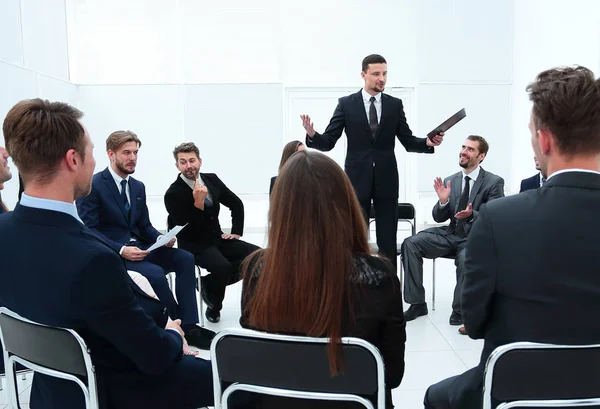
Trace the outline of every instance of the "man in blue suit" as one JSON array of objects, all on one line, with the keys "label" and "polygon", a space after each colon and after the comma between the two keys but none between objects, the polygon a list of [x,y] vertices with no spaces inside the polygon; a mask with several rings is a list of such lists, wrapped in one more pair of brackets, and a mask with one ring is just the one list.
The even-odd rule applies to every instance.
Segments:
[{"label": "man in blue suit", "polygon": [[[3,125],[6,145],[25,182],[26,190],[14,211],[0,215],[0,257],[2,264],[0,271],[0,304],[29,319],[48,325],[75,329],[88,344],[98,380],[100,408],[194,408],[213,404],[211,367],[208,361],[183,355],[183,335],[179,322],[166,319],[164,329],[144,312],[137,299],[139,288],[134,285],[119,254],[80,221],[73,201],[89,194],[95,164],[92,141],[80,120],[83,114],[67,104],[34,99],[20,102],[9,111]],[[32,382],[31,408],[84,408],[83,396],[78,386],[71,382],[36,374]]]},{"label": "man in blue suit", "polygon": [[[181,318],[186,337],[190,345],[207,349],[213,333],[197,326],[199,318],[197,307],[195,277],[195,263],[193,255],[186,251],[172,248],[175,242],[175,238],[165,246],[148,253],[146,249],[156,242],[160,234],[151,224],[148,211],[144,184],[130,176],[135,172],[138,152],[141,143],[136,134],[130,131],[115,131],[106,139],[106,147],[110,162],[110,166],[93,176],[91,194],[77,200],[78,213],[85,225],[110,245],[124,259],[127,269],[139,272],[148,279],[157,295],[167,306],[171,318]],[[176,302],[169,287],[165,275],[174,271],[176,275]]]},{"label": "man in blue suit", "polygon": [[530,178],[525,179],[521,181],[520,189],[520,193],[525,191],[530,190],[536,189],[540,187],[545,183],[545,179],[542,175],[540,170],[540,166],[536,157],[534,155],[535,166],[538,173]]}]

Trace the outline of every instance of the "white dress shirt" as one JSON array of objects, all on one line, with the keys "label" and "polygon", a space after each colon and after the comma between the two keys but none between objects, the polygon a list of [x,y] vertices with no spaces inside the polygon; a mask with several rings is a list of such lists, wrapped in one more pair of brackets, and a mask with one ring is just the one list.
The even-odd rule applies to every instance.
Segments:
[{"label": "white dress shirt", "polygon": [[556,175],[558,175],[562,173],[575,172],[580,172],[589,173],[600,174],[600,172],[595,171],[586,169],[573,168],[571,169],[563,169],[555,172],[549,176],[546,180],[547,183],[550,179],[550,178]]},{"label": "white dress shirt", "polygon": [[[122,190],[121,181],[125,180],[115,172],[109,164],[108,168],[117,186],[117,187],[119,194],[122,194]],[[127,180],[126,190],[126,194],[128,202],[131,204],[130,193],[129,181],[130,175],[127,175],[125,179],[126,180]]]},{"label": "white dress shirt", "polygon": [[[467,175],[464,171],[463,169],[462,173],[462,177],[461,190],[460,189],[461,194],[464,189],[465,185],[465,176],[469,176],[470,179],[469,184],[469,191],[470,193],[473,189],[474,184],[478,177],[480,172],[480,166],[476,166],[478,167],[471,172],[471,173]],[[445,206],[449,203],[449,199],[447,202],[442,204],[440,201],[440,208]]]},{"label": "white dress shirt", "polygon": [[[206,197],[209,201],[214,202],[210,191],[204,182],[199,173],[198,178],[198,182],[202,185],[206,187],[207,187],[207,195]],[[180,175],[181,179],[185,181],[188,186],[192,189],[193,189],[195,182],[195,181],[185,177],[182,172]]]},{"label": "white dress shirt", "polygon": [[[362,91],[362,95],[366,113],[367,121],[370,117],[370,107],[371,103],[370,99],[372,96],[366,92],[363,87]],[[382,103],[381,102],[381,93],[377,93],[379,94],[374,95],[375,99],[374,103],[376,110],[377,114],[378,124],[382,123],[381,122]]]}]

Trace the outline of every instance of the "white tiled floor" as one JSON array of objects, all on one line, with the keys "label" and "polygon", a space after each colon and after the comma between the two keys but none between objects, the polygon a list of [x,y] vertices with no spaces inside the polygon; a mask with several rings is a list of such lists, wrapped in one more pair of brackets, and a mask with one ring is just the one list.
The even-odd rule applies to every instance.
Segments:
[{"label": "white tiled floor", "polygon": [[[448,325],[448,320],[451,310],[451,302],[455,278],[455,268],[452,260],[440,259],[437,263],[436,311],[431,311],[431,273],[432,265],[430,260],[425,260],[425,285],[429,307],[429,315],[407,323],[406,368],[404,378],[399,388],[393,391],[394,405],[400,409],[414,409],[423,408],[423,396],[428,386],[447,377],[459,374],[478,363],[483,343],[459,334],[456,327]],[[216,324],[207,323],[207,327],[216,331],[231,327],[239,327],[241,283],[228,287],[221,321]],[[28,408],[31,379],[30,374],[26,381],[19,381],[19,386],[22,408]],[[264,236],[260,234],[247,234],[244,239],[257,245],[264,246]],[[0,394],[0,409],[7,408],[5,389]],[[208,358],[208,351],[201,351],[202,356]]]}]

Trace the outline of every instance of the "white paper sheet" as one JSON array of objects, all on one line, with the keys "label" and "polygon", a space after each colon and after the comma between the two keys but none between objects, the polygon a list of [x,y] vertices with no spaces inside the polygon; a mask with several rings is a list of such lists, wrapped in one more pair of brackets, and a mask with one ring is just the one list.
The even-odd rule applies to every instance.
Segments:
[{"label": "white paper sheet", "polygon": [[158,241],[146,250],[150,252],[165,245],[171,241],[181,230],[187,226],[187,224],[183,226],[176,226],[157,240]]}]

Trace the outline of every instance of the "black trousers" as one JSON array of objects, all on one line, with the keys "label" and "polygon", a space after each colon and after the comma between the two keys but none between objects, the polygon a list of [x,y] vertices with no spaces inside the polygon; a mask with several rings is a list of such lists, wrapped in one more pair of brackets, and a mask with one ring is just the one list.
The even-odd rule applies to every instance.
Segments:
[{"label": "black trousers", "polygon": [[[222,302],[225,296],[226,285],[234,283],[240,280],[240,267],[244,259],[253,252],[261,248],[241,240],[229,240],[219,239],[215,244],[206,248],[198,253],[194,254],[196,264],[212,273],[204,279],[203,283],[211,297],[215,300],[217,304],[216,309],[220,310],[222,306]],[[221,307],[217,308],[220,303]]]},{"label": "black trousers", "polygon": [[397,208],[398,198],[380,198],[375,197],[366,199],[358,199],[363,211],[363,215],[368,226],[369,217],[372,200],[374,206],[377,243],[380,253],[391,261],[395,268],[397,268]]}]

